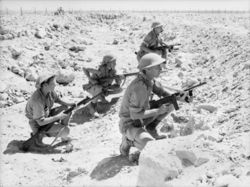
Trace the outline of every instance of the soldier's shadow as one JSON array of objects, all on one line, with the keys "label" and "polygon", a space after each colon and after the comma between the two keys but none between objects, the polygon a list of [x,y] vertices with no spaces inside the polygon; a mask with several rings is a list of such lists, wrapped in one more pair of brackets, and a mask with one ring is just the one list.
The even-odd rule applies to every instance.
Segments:
[{"label": "soldier's shadow", "polygon": [[[89,113],[89,110],[88,105],[86,106],[81,108],[74,112],[70,121],[70,123],[81,124],[85,123],[86,122],[90,121],[95,118]],[[111,109],[113,105],[117,103],[119,99],[119,97],[113,97],[111,101],[107,103],[99,102],[97,104],[96,109],[99,114],[105,115]]]},{"label": "soldier's shadow", "polygon": [[64,153],[64,151],[61,146],[65,145],[67,143],[64,143],[60,142],[54,145],[52,146],[54,147],[44,148],[36,148],[34,147],[29,150],[30,151],[25,152],[22,150],[22,146],[25,141],[23,140],[12,140],[7,146],[3,153],[4,154],[9,154],[24,153],[28,153],[45,154],[59,154]]},{"label": "soldier's shadow", "polygon": [[107,179],[113,177],[120,172],[123,167],[126,166],[135,166],[135,164],[134,163],[129,161],[128,158],[120,155],[116,156],[112,156],[112,157],[105,158],[98,163],[98,164],[93,170],[90,175],[91,178],[99,181]]}]

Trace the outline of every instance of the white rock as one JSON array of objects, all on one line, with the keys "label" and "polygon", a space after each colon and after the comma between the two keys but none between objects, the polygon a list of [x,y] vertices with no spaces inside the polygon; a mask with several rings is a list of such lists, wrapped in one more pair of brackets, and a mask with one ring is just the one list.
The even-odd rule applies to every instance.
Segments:
[{"label": "white rock", "polygon": [[214,186],[217,187],[226,187],[224,186],[231,187],[239,187],[240,183],[240,180],[233,176],[234,175],[229,174],[227,175],[226,175],[219,177],[215,180],[215,182]]},{"label": "white rock", "polygon": [[25,79],[28,81],[36,81],[38,77],[37,73],[36,73],[35,69],[26,69],[25,72]]},{"label": "white rock", "polygon": [[137,186],[143,187],[147,187],[158,186],[166,187],[171,186],[166,184],[166,181],[168,181],[178,176],[182,170],[182,167],[181,160],[173,154],[169,154],[171,150],[170,147],[172,146],[166,146],[166,141],[158,140],[160,141],[153,141],[148,143],[142,152],[139,159],[139,174],[137,184]]},{"label": "white rock", "polygon": [[4,101],[7,100],[8,96],[8,94],[7,93],[4,93],[0,94],[0,100]]},{"label": "white rock", "polygon": [[59,71],[58,71],[57,75],[57,79],[56,79],[59,84],[69,84],[71,82],[75,79],[75,76],[73,72],[69,70],[63,69]]},{"label": "white rock", "polygon": [[5,91],[7,87],[7,85],[2,81],[0,81],[0,93]]}]

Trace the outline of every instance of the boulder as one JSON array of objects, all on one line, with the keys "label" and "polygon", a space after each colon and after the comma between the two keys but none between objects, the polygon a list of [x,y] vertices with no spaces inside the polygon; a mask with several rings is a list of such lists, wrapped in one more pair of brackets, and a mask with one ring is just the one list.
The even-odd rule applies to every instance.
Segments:
[{"label": "boulder", "polygon": [[195,140],[196,136],[193,135],[188,138],[182,137],[177,137],[173,139],[166,139],[148,142],[144,149],[142,151],[139,160],[139,171],[137,183],[137,186],[144,187],[148,187],[157,186],[166,187],[171,186],[172,179],[177,178],[181,173],[185,171],[184,168],[191,166],[198,167],[203,164],[209,161],[208,157],[209,157],[208,153],[196,148],[195,144]]},{"label": "boulder", "polygon": [[220,177],[218,177],[215,181],[215,182],[214,186],[217,187],[238,187],[242,186],[240,184],[240,180],[238,179],[234,176],[230,174],[226,174],[228,175],[224,175]]},{"label": "boulder", "polygon": [[75,75],[74,74],[72,71],[65,69],[61,69],[63,70],[58,71],[57,76],[57,83],[66,85],[73,81],[75,79]]},{"label": "boulder", "polygon": [[13,67],[12,65],[10,69],[11,71],[12,72],[19,75],[23,77],[24,76],[24,72],[19,66],[13,65]]},{"label": "boulder", "polygon": [[41,28],[36,31],[34,36],[39,39],[45,38],[46,34],[47,34],[44,28],[43,29]]},{"label": "boulder", "polygon": [[39,77],[38,76],[36,72],[35,69],[26,69],[25,71],[25,75],[24,76],[27,81],[37,81],[35,80]]}]

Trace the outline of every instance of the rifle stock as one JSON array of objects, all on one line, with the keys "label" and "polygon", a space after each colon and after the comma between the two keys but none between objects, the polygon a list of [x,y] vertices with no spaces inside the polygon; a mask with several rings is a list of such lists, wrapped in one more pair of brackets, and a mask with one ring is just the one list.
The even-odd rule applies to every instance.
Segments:
[{"label": "rifle stock", "polygon": [[[31,146],[35,144],[35,142],[39,137],[39,136],[44,134],[53,126],[55,122],[59,121],[61,120],[56,120],[58,121],[55,121],[46,125],[42,126],[39,127],[38,131],[27,140],[23,143],[22,148],[23,151],[26,152],[30,149]],[[75,109],[81,105],[87,104],[89,102],[95,98],[101,95],[102,93],[102,92],[91,98],[87,97],[79,102],[75,105],[72,106],[64,111],[65,114],[69,114],[70,113]]]}]

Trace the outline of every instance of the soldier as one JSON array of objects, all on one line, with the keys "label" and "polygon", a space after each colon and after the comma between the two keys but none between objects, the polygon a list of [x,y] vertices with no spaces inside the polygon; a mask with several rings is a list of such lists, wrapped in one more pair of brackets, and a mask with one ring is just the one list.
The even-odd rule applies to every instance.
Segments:
[{"label": "soldier", "polygon": [[115,78],[115,82],[113,85],[114,79],[112,77],[116,76],[116,72],[115,68],[116,64],[116,58],[113,54],[109,54],[104,56],[102,61],[98,69],[97,70],[92,68],[83,68],[83,70],[85,74],[88,78],[89,79],[89,83],[85,85],[83,85],[83,89],[87,91],[93,96],[97,95],[98,94],[103,91],[105,94],[102,95],[93,100],[88,106],[91,114],[96,117],[99,117],[99,113],[96,111],[96,107],[98,100],[100,100],[105,103],[109,103],[108,102],[105,97],[105,95],[112,94],[116,94],[122,91],[122,89],[120,86],[122,78],[123,77],[119,77],[119,76]]},{"label": "soldier", "polygon": [[153,22],[151,26],[152,30],[147,34],[142,43],[140,47],[140,49],[137,54],[137,59],[139,63],[140,61],[140,60],[145,54],[150,53],[155,53],[159,55],[163,58],[166,59],[166,50],[162,51],[163,50],[153,50],[152,48],[158,47],[164,44],[161,38],[160,37],[160,32],[161,34],[164,30],[163,31],[163,26],[161,23],[157,22]]},{"label": "soldier", "polygon": [[[67,141],[71,139],[68,136],[69,132],[69,128],[67,127],[71,114],[64,114],[63,111],[69,106],[75,105],[72,103],[68,103],[61,100],[58,96],[55,91],[56,83],[56,76],[52,74],[46,74],[38,77],[36,84],[36,90],[28,101],[26,105],[25,112],[26,117],[29,119],[29,124],[31,128],[32,132],[31,134],[33,135],[39,131],[39,127],[50,124],[50,123],[54,123],[52,127],[46,132],[46,136],[53,137],[57,137],[55,136],[61,137],[62,141]],[[42,146],[44,145],[42,141],[43,137],[41,135],[37,141],[37,145]],[[53,108],[54,103],[58,103],[62,105],[61,106]],[[62,122],[58,122],[59,119]]]}]

